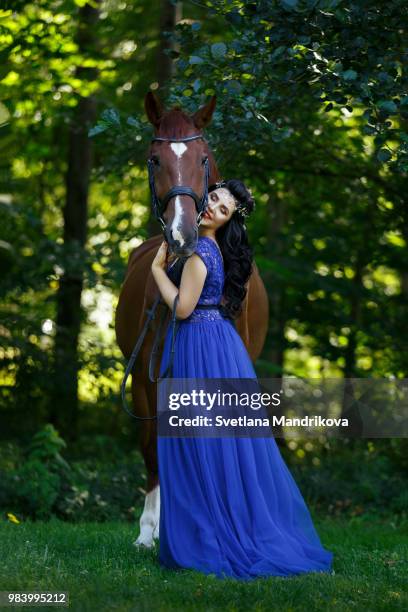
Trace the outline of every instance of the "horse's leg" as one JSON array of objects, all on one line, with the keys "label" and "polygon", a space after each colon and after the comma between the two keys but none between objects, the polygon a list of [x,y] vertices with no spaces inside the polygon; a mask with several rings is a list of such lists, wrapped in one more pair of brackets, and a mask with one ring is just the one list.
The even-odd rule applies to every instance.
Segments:
[{"label": "horse's leg", "polygon": [[[147,472],[147,482],[145,499],[143,511],[140,520],[140,532],[138,537],[133,544],[137,546],[142,545],[149,548],[153,546],[153,539],[159,536],[160,498],[160,489],[158,479],[157,446],[157,429],[156,420],[142,420],[140,423],[140,446]],[[146,381],[140,377],[132,376],[132,398],[135,413],[139,416],[150,416],[155,414],[155,406],[151,405],[151,395],[146,388]],[[148,387],[153,386],[148,384]]]}]

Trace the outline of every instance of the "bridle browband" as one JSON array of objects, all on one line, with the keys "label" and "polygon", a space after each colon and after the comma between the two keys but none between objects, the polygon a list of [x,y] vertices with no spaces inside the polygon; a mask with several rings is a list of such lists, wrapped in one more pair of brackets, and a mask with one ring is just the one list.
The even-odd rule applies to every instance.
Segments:
[{"label": "bridle browband", "polygon": [[[205,212],[208,201],[209,162],[206,156],[205,163],[204,189],[201,199],[190,187],[184,186],[178,186],[172,187],[160,201],[155,188],[154,171],[154,164],[153,160],[150,156],[147,161],[148,167],[149,184],[151,193],[153,213],[162,226],[164,232],[166,224],[162,216],[170,199],[178,195],[186,195],[190,197],[194,200],[197,212],[197,225],[199,225],[202,216]],[[202,139],[207,142],[205,138],[202,134],[195,135],[182,138],[158,137],[152,138],[151,142],[157,141],[168,142],[186,142],[198,139]]]}]

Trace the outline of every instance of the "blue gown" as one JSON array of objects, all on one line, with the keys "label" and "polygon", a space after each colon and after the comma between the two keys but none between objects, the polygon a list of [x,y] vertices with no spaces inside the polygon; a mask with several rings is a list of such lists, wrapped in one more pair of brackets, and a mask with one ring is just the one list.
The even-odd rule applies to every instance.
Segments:
[{"label": "blue gown", "polygon": [[[332,553],[323,548],[308,509],[273,437],[172,438],[158,436],[158,452],[160,495],[159,562],[163,567],[193,569],[222,578],[229,577],[248,580],[263,576],[288,576],[312,571],[331,572]],[[256,378],[255,370],[245,346],[231,321],[223,317],[218,310],[194,310],[189,318],[181,320],[176,337],[173,370],[173,378]],[[196,252],[207,266],[206,280],[199,300],[200,304],[220,303],[224,281],[223,259],[219,248],[210,237],[199,236]],[[166,334],[159,375],[164,373],[169,360],[171,332],[170,325]]]}]

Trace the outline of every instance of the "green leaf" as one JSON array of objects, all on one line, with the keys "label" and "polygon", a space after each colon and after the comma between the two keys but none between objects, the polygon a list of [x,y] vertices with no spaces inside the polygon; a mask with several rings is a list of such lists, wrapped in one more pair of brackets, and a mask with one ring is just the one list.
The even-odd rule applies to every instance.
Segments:
[{"label": "green leaf", "polygon": [[279,47],[275,49],[271,55],[271,59],[274,59],[278,57],[283,54],[286,50],[286,47],[284,46],[279,46]]},{"label": "green leaf", "polygon": [[119,125],[120,125],[120,118],[118,113],[116,109],[110,108],[112,109],[107,109],[102,112],[101,116],[102,120],[110,124]]},{"label": "green leaf", "polygon": [[197,56],[190,56],[189,61],[190,64],[200,64],[204,62],[204,61],[201,57]]},{"label": "green leaf", "polygon": [[383,100],[378,102],[378,106],[380,109],[385,111],[391,114],[395,113],[399,110],[398,109],[397,105],[391,100]]},{"label": "green leaf", "polygon": [[292,10],[297,8],[298,2],[298,0],[281,0],[283,6]]},{"label": "green leaf", "polygon": [[225,19],[231,23],[235,25],[239,25],[242,21],[242,17],[236,8],[234,10],[230,12],[225,15]]},{"label": "green leaf", "polygon": [[235,94],[241,93],[242,87],[238,80],[231,80],[226,83],[226,87],[229,92]]},{"label": "green leaf", "polygon": [[98,134],[103,132],[109,128],[109,125],[105,123],[98,123],[97,125],[89,129],[88,133],[88,137],[92,137]]},{"label": "green leaf", "polygon": [[127,119],[127,124],[131,125],[133,127],[140,127],[140,123],[139,120],[131,116],[130,115]]},{"label": "green leaf", "polygon": [[8,122],[10,118],[10,114],[6,106],[0,102],[0,126],[1,126]]},{"label": "green leaf", "polygon": [[390,152],[386,149],[380,149],[377,154],[377,159],[381,162],[385,162],[389,160],[392,156]]},{"label": "green leaf", "polygon": [[227,47],[226,46],[223,42],[218,42],[220,43],[215,43],[211,45],[211,52],[214,58],[217,59],[223,59],[225,56],[227,51]]},{"label": "green leaf", "polygon": [[347,81],[355,80],[356,79],[358,74],[357,73],[355,70],[350,69],[345,71],[342,74],[343,79]]}]

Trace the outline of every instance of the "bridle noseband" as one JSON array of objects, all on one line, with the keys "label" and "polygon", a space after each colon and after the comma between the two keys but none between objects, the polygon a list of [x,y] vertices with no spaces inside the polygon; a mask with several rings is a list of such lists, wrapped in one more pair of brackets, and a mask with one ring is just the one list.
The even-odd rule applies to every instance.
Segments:
[{"label": "bridle noseband", "polygon": [[[208,156],[205,160],[205,166],[204,187],[203,194],[201,198],[188,186],[175,186],[170,189],[160,201],[155,188],[154,171],[154,163],[151,157],[147,161],[148,166],[149,186],[150,186],[153,211],[156,218],[161,225],[164,232],[166,224],[162,216],[170,199],[175,196],[180,195],[186,195],[190,197],[194,200],[197,212],[197,225],[199,225],[202,216],[205,212],[207,206],[208,198],[209,164]],[[204,136],[200,134],[182,138],[154,137],[151,142],[157,141],[174,142],[185,142],[200,139],[206,140]]]}]

